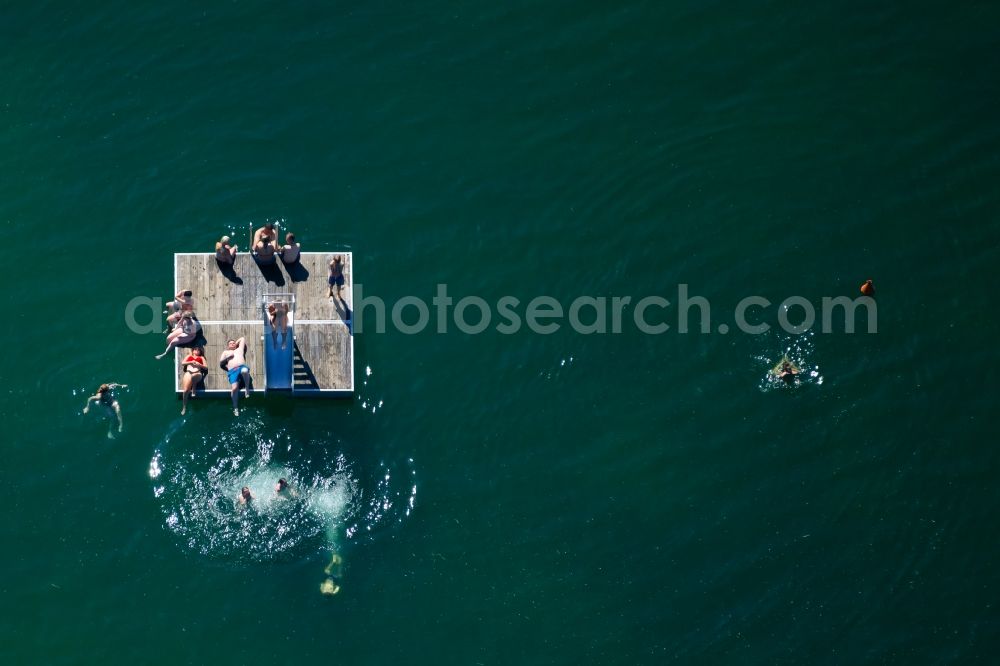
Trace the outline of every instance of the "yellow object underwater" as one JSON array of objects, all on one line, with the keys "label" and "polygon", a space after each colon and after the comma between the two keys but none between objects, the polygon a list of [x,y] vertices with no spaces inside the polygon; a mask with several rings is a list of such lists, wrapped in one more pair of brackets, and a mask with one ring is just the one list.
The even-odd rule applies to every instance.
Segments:
[{"label": "yellow object underwater", "polygon": [[342,565],[343,561],[341,556],[337,553],[333,553],[329,564],[325,568],[323,572],[329,576],[340,577],[342,576]]},{"label": "yellow object underwater", "polygon": [[332,553],[330,563],[324,568],[324,572],[328,577],[320,584],[320,592],[325,595],[332,596],[338,593],[341,589],[339,585],[334,581],[334,577],[341,578],[343,571],[343,559],[338,553]]}]

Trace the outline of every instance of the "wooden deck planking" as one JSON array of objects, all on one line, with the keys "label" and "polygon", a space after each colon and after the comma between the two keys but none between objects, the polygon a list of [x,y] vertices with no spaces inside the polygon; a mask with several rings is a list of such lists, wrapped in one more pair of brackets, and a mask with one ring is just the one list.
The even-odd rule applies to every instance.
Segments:
[{"label": "wooden deck planking", "polygon": [[[230,387],[226,373],[219,366],[219,359],[229,339],[246,338],[248,349],[246,355],[246,361],[257,389],[263,388],[263,349],[261,338],[263,328],[262,323],[207,323],[202,326],[201,338],[205,348],[205,358],[209,371],[203,382],[203,390],[207,392],[222,391],[228,394]],[[175,363],[177,380],[177,390],[180,390],[180,381],[182,373],[179,365],[190,352],[190,347],[183,347],[178,349]]]},{"label": "wooden deck planking", "polygon": [[[245,336],[250,347],[247,358],[257,389],[264,388],[263,348],[260,341],[263,331],[261,302],[264,294],[290,293],[296,295],[295,326],[296,344],[294,374],[295,390],[307,393],[348,395],[353,392],[353,342],[349,326],[352,308],[353,267],[351,252],[303,252],[299,262],[290,269],[279,262],[272,267],[259,267],[250,255],[241,252],[230,270],[222,272],[212,253],[175,253],[175,290],[192,289],[195,301],[195,313],[202,323],[209,373],[204,382],[204,392],[229,392],[226,374],[218,368],[218,360],[227,339]],[[345,258],[345,280],[340,299],[328,297],[328,264],[337,253]],[[180,363],[190,350],[183,347],[174,361],[179,388]]]},{"label": "wooden deck planking", "polygon": [[[324,253],[303,252],[299,263],[290,270],[279,262],[272,266],[258,266],[252,257],[246,253],[240,253],[228,275],[224,274],[211,253],[175,254],[176,270],[175,290],[188,289],[193,291],[195,299],[195,311],[202,321],[254,320],[261,316],[260,300],[264,293],[290,293],[296,295],[296,311],[298,319],[333,320],[351,319],[353,282],[351,253]],[[328,298],[328,264],[335,254],[339,254],[345,258],[345,283],[341,293],[342,299]]]},{"label": "wooden deck planking", "polygon": [[342,392],[353,390],[353,360],[351,350],[351,333],[346,324],[340,323],[326,324],[298,321],[295,328],[295,349],[293,378],[295,391],[306,390],[334,390]]}]

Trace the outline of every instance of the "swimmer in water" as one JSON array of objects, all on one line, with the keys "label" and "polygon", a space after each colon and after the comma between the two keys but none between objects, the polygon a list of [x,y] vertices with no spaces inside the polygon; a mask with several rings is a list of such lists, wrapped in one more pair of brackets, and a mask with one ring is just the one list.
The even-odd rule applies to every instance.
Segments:
[{"label": "swimmer in water", "polygon": [[341,589],[339,585],[335,582],[334,578],[341,578],[343,573],[342,568],[343,560],[339,554],[334,552],[331,556],[331,561],[324,569],[324,573],[327,577],[320,586],[321,593],[328,596],[332,596],[338,593]]},{"label": "swimmer in water", "polygon": [[[83,415],[88,413],[92,402],[97,402],[103,406],[109,418],[116,418],[118,425],[118,432],[121,432],[123,428],[123,420],[120,406],[112,391],[118,388],[127,389],[127,385],[115,383],[103,383],[98,389],[95,395],[89,397],[83,411]],[[112,430],[109,427],[108,437],[113,438]]]},{"label": "swimmer in water", "polygon": [[334,582],[332,578],[328,578],[321,583],[320,588],[321,593],[327,596],[331,596],[335,595],[340,591],[340,587]]},{"label": "swimmer in water", "polygon": [[787,383],[793,383],[797,381],[800,370],[789,361],[786,356],[783,360],[779,367],[776,367],[773,372],[778,378]]},{"label": "swimmer in water", "polygon": [[274,489],[275,495],[282,498],[298,497],[298,493],[290,485],[284,478],[279,478]]},{"label": "swimmer in water", "polygon": [[240,505],[247,505],[254,499],[249,488],[245,486],[243,486],[238,497],[238,501]]},{"label": "swimmer in water", "polygon": [[337,553],[332,553],[330,562],[324,569],[324,573],[329,576],[341,577],[342,573],[342,567],[343,561],[341,556]]}]

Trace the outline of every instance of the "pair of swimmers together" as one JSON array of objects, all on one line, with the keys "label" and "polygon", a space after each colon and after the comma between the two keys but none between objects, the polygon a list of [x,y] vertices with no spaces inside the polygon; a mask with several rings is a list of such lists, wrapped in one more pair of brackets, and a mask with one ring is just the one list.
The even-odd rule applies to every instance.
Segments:
[{"label": "pair of swimmers together", "polygon": [[[343,574],[343,558],[334,551],[329,562],[324,569],[324,574],[328,577],[320,584],[320,591],[323,595],[332,596],[337,594],[341,588],[334,578],[341,578]],[[279,478],[274,488],[274,495],[279,498],[288,499],[299,495],[288,483],[285,478]],[[240,507],[248,507],[255,499],[248,486],[243,486],[237,496],[237,502]]]},{"label": "pair of swimmers together", "polygon": [[[261,264],[274,264],[276,256],[280,256],[284,264],[291,265],[299,261],[301,249],[300,244],[296,242],[294,234],[286,233],[284,245],[279,245],[277,238],[277,231],[275,223],[268,222],[262,227],[256,230],[253,237],[251,251],[256,261]],[[233,264],[239,247],[232,244],[230,236],[224,236],[216,243],[215,255],[218,262],[222,264]]]},{"label": "pair of swimmers together", "polygon": [[[284,498],[290,498],[299,495],[288,483],[285,478],[279,478],[274,488],[274,494],[279,497]],[[243,486],[237,499],[240,505],[248,505],[254,498],[248,486]]]}]

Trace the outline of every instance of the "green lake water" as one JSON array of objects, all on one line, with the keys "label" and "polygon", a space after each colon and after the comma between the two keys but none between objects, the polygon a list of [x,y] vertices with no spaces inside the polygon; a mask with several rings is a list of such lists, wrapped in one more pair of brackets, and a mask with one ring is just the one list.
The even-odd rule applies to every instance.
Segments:
[{"label": "green lake water", "polygon": [[[0,530],[0,658],[4,664],[330,664],[991,663],[1000,642],[997,507],[995,296],[1000,249],[1000,124],[997,120],[1000,8],[986,3],[446,2],[157,4],[16,2],[0,6],[0,227],[6,240]],[[357,392],[351,401],[310,401],[254,396],[236,420],[224,401],[200,400],[181,418],[161,335],[130,332],[123,313],[133,297],[170,297],[174,252],[208,251],[217,236],[282,218],[307,250],[350,250],[365,295],[431,298],[442,283],[454,298],[532,298],[631,297],[621,334],[498,332],[494,323],[482,334],[376,332],[369,318],[355,338]],[[877,334],[823,332],[743,334],[732,325],[737,302],[756,294],[774,303],[751,317],[774,324],[782,299],[855,296],[866,277],[877,285]],[[712,333],[677,332],[675,307],[647,311],[673,327],[662,335],[643,334],[631,322],[638,299],[657,294],[675,303],[679,284],[712,303]],[[124,431],[112,440],[100,415],[80,413],[87,396],[103,381],[123,382]],[[291,476],[303,493],[287,508],[266,500],[250,515],[230,501],[245,482],[264,494],[276,475]],[[766,372],[787,351],[807,372],[797,387],[772,386]],[[319,594],[332,551],[343,557],[339,595]]]}]

